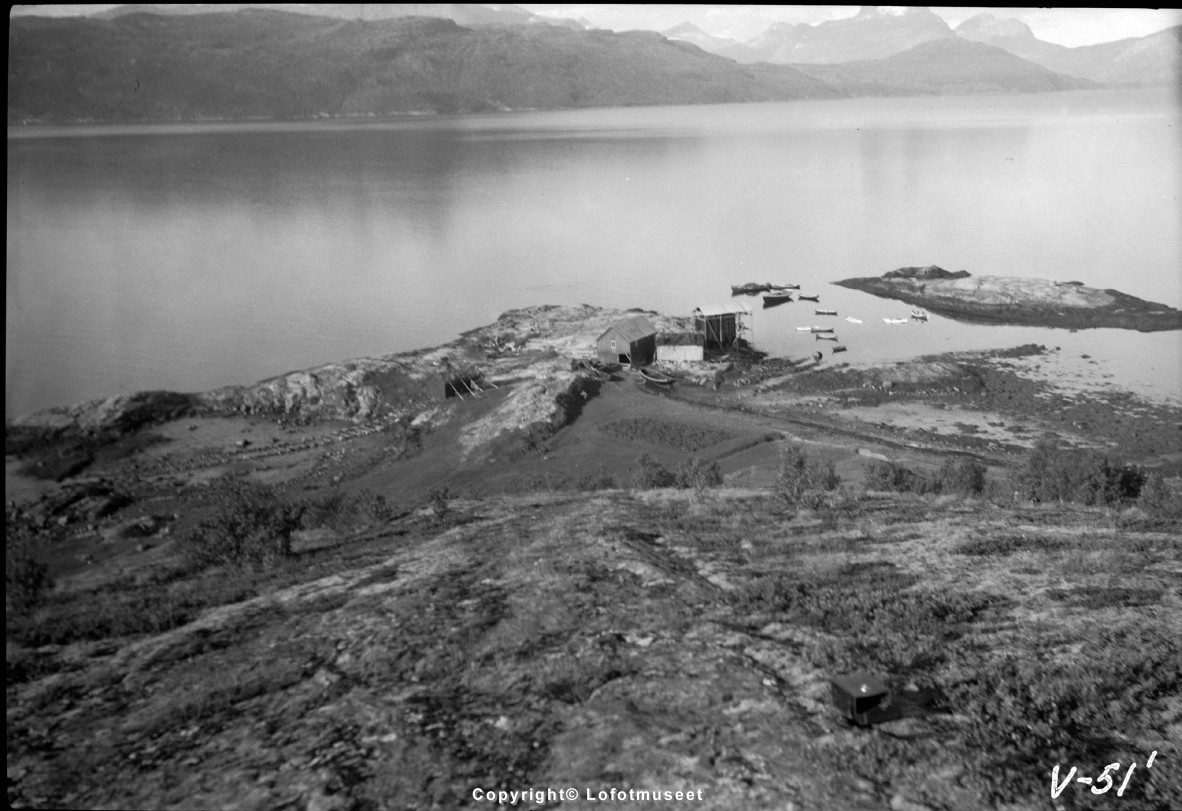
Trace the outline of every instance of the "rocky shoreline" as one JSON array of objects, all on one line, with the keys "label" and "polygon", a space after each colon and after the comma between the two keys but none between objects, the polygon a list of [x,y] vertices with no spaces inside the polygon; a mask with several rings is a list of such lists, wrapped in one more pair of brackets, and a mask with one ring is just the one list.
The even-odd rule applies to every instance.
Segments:
[{"label": "rocky shoreline", "polygon": [[973,323],[1077,329],[1106,328],[1135,330],[1145,332],[1182,329],[1182,312],[1163,304],[1147,301],[1112,289],[1102,290],[1085,286],[1082,282],[1063,282],[1015,277],[973,276],[966,271],[951,272],[934,266],[899,268],[878,277],[849,278],[834,283],[840,286],[919,306],[942,316]]}]

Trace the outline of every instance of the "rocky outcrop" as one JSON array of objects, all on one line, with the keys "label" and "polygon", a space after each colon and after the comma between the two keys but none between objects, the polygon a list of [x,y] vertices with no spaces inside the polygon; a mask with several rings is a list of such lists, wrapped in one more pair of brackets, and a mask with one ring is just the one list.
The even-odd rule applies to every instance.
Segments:
[{"label": "rocky outcrop", "polygon": [[950,272],[934,266],[901,268],[877,277],[845,279],[834,284],[925,307],[931,312],[967,322],[1077,329],[1088,328],[1109,328],[1154,331],[1182,329],[1182,313],[1166,305],[1143,300],[1116,290],[1091,288],[1078,281],[1066,282],[1018,277],[985,276],[973,277],[966,271]]}]

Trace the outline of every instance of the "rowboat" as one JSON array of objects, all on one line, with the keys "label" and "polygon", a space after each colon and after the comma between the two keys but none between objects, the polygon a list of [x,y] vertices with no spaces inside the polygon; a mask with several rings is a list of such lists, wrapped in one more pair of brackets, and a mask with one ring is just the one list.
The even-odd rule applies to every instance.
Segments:
[{"label": "rowboat", "polygon": [[816,326],[810,327],[810,331],[815,334],[818,333],[833,333],[835,328],[828,328]]},{"label": "rowboat", "polygon": [[771,285],[762,283],[747,283],[740,285],[731,285],[732,296],[743,295],[753,295],[764,292],[770,289]]},{"label": "rowboat", "polygon": [[838,344],[832,348],[832,352],[836,354],[836,353],[843,352],[847,351],[847,346]]},{"label": "rowboat", "polygon": [[905,324],[909,323],[909,319],[903,319],[883,318],[884,323],[889,324],[896,325],[901,324]]},{"label": "rowboat", "polygon": [[912,309],[910,313],[910,318],[916,320],[921,320],[926,321],[929,317],[928,313],[924,310],[920,309]]},{"label": "rowboat", "polygon": [[783,291],[775,291],[766,293],[763,297],[764,307],[787,303],[792,301],[792,292],[784,289]]},{"label": "rowboat", "polygon": [[811,332],[814,328],[810,326],[801,326],[796,328],[797,331],[807,332]]},{"label": "rowboat", "polygon": [[861,319],[855,318],[851,316],[848,316],[844,319],[848,322],[856,324],[861,324],[863,323]]},{"label": "rowboat", "polygon": [[818,309],[814,311],[816,315],[837,316],[837,310]]},{"label": "rowboat", "polygon": [[819,294],[814,295],[810,295],[800,294],[799,297],[800,300],[806,300],[815,302],[819,301]]},{"label": "rowboat", "polygon": [[647,382],[660,386],[670,386],[674,383],[674,378],[667,376],[655,371],[651,371],[645,368],[641,368],[640,373],[643,379]]},{"label": "rowboat", "polygon": [[838,339],[836,335],[828,334],[815,334],[814,336],[815,340],[819,340],[832,341],[836,342]]}]

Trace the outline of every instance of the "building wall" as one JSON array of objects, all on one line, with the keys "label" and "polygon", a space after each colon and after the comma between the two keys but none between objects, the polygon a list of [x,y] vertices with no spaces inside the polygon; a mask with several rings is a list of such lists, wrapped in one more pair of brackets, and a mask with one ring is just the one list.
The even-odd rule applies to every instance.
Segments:
[{"label": "building wall", "polygon": [[[621,363],[619,356],[625,354],[630,356],[632,364],[641,365],[651,362],[656,356],[656,342],[655,335],[649,336],[630,342],[609,332],[600,338],[597,344],[597,355],[599,360],[606,363]],[[614,338],[616,349],[612,348],[611,343]]]},{"label": "building wall", "polygon": [[703,346],[690,344],[688,345],[658,345],[656,358],[661,361],[672,362],[701,362],[704,357]]}]

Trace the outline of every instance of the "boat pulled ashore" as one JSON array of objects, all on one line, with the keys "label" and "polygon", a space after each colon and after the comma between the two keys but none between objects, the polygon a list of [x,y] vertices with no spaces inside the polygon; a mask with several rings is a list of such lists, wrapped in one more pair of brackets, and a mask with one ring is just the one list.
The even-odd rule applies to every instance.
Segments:
[{"label": "boat pulled ashore", "polygon": [[657,386],[670,387],[674,382],[674,378],[654,370],[650,370],[647,368],[641,368],[639,371],[642,378],[647,382]]}]

